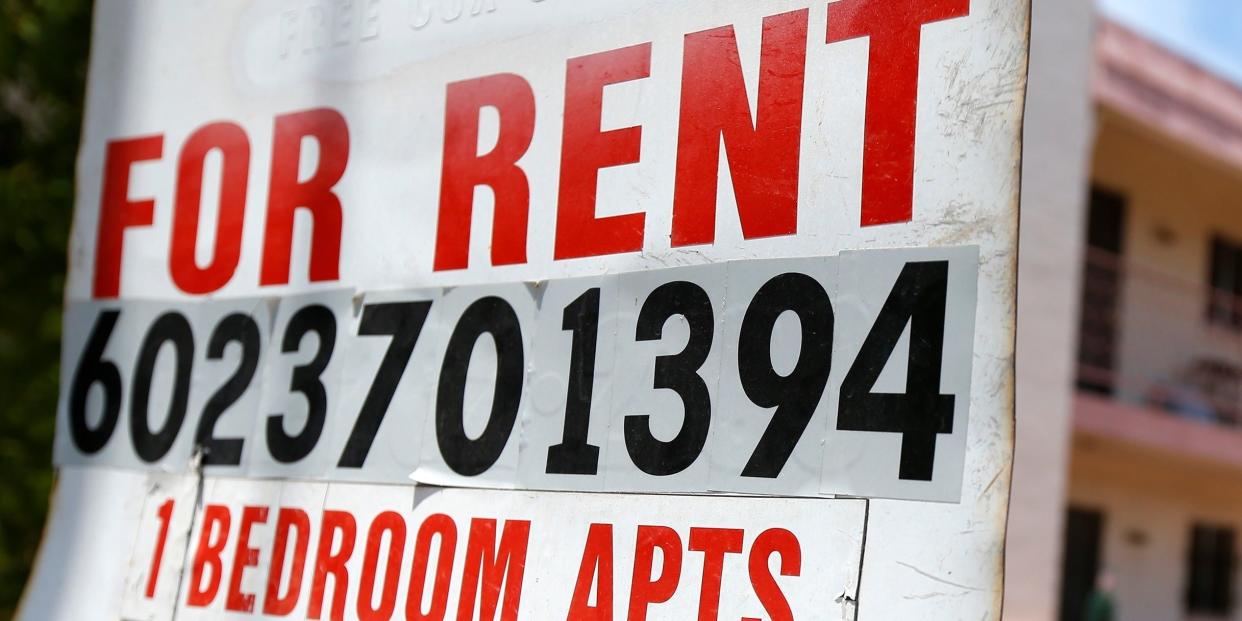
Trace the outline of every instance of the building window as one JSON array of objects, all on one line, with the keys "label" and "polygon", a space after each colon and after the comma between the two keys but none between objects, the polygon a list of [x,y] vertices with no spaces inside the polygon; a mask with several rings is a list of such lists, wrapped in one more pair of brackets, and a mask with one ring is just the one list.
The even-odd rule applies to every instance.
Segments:
[{"label": "building window", "polygon": [[1231,528],[1197,524],[1193,527],[1190,553],[1189,582],[1187,593],[1187,609],[1189,613],[1222,616],[1230,615],[1232,610],[1235,551],[1235,531]]},{"label": "building window", "polygon": [[1087,616],[1088,607],[1092,594],[1096,591],[1101,567],[1102,546],[1105,517],[1101,511],[1079,507],[1070,507],[1064,529],[1064,544],[1062,560],[1060,621],[1084,621]]},{"label": "building window", "polygon": [[1208,318],[1211,323],[1242,329],[1242,306],[1239,302],[1242,298],[1242,245],[1216,235],[1212,240],[1212,249],[1209,280],[1210,285],[1208,307]]},{"label": "building window", "polygon": [[1082,301],[1080,309],[1078,364],[1078,385],[1081,390],[1103,394],[1113,394],[1116,367],[1117,329],[1120,307],[1127,198],[1120,193],[1093,186],[1089,195],[1086,258],[1082,287]]}]

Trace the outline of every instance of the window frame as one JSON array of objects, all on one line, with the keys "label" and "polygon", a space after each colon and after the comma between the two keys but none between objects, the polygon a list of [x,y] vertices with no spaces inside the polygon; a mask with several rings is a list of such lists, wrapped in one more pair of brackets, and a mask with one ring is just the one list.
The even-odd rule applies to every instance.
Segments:
[{"label": "window frame", "polygon": [[1187,560],[1187,576],[1185,598],[1185,606],[1187,614],[1228,618],[1235,608],[1235,584],[1237,569],[1237,534],[1234,526],[1197,522],[1191,527]]},{"label": "window frame", "polygon": [[1209,324],[1242,332],[1242,243],[1217,232],[1211,236],[1208,261],[1207,286],[1208,297],[1205,315]]}]

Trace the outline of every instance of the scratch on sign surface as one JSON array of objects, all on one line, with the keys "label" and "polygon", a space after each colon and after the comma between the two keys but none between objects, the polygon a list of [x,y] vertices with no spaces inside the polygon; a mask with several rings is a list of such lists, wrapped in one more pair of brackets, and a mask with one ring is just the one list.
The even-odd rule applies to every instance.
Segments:
[{"label": "scratch on sign surface", "polygon": [[936,576],[924,571],[913,565],[905,562],[897,561],[897,564],[908,568],[925,577],[934,581],[959,588],[975,591],[981,591],[982,589],[950,581]]}]

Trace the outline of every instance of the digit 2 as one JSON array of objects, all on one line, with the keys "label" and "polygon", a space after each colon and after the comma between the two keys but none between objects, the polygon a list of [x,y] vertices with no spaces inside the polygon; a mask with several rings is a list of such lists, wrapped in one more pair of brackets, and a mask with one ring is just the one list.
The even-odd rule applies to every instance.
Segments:
[{"label": "digit 2", "polygon": [[223,318],[213,331],[208,343],[207,356],[208,360],[218,360],[223,358],[226,347],[233,342],[241,347],[239,366],[228,379],[208,400],[204,407],[196,432],[196,442],[203,450],[203,464],[208,465],[239,465],[244,447],[244,438],[219,438],[214,435],[215,427],[221,416],[241,398],[249,386],[257,369],[260,355],[261,339],[259,328],[254,319],[246,314],[234,313]]}]

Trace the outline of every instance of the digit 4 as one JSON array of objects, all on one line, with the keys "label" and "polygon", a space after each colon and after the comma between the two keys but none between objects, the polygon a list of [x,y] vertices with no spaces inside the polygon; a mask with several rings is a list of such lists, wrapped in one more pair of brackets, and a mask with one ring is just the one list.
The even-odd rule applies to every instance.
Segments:
[{"label": "digit 4", "polygon": [[[842,383],[837,423],[837,430],[897,433],[902,434],[899,473],[900,480],[932,481],[937,435],[953,433],[955,395],[940,394],[947,296],[948,261],[909,262],[904,266]],[[906,386],[905,393],[875,393],[873,389],[907,325],[911,326]]]}]

